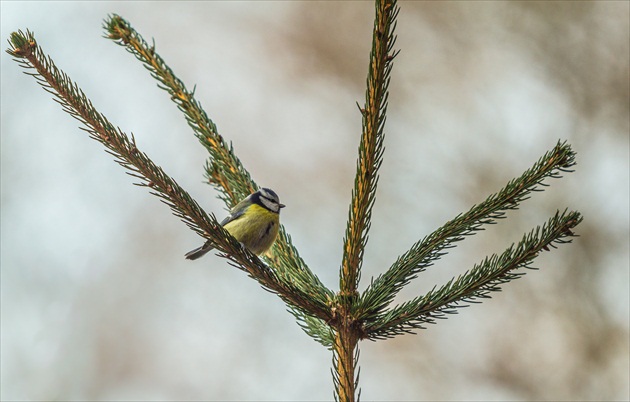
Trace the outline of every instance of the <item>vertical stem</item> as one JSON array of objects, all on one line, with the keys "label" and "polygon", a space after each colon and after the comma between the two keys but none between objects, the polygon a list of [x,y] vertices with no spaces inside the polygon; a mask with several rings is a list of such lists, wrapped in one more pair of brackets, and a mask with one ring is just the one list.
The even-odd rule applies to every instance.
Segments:
[{"label": "vertical stem", "polygon": [[389,76],[393,60],[397,53],[393,50],[395,21],[398,11],[395,0],[375,0],[375,16],[364,106],[360,108],[362,116],[362,132],[359,148],[359,155],[344,244],[344,252],[340,275],[340,289],[336,305],[333,312],[333,325],[336,330],[334,349],[334,375],[337,397],[340,402],[354,402],[358,397],[357,393],[358,377],[355,372],[358,358],[358,342],[362,333],[356,319],[359,294],[357,290],[364,253],[368,238],[372,210],[375,200],[379,169],[382,163],[385,118],[387,106]]},{"label": "vertical stem", "polygon": [[382,163],[385,118],[387,105],[389,77],[393,59],[397,53],[392,50],[395,39],[393,33],[397,11],[395,0],[376,0],[376,12],[373,31],[373,40],[368,73],[364,107],[361,108],[362,118],[362,134],[360,140],[356,174],[343,248],[344,253],[340,274],[340,286],[342,296],[352,297],[356,292],[360,276],[360,271],[367,242],[372,210],[375,200],[379,169]]},{"label": "vertical stem", "polygon": [[356,352],[358,340],[357,334],[350,323],[346,323],[338,329],[335,337],[334,352],[335,354],[336,386],[337,397],[339,402],[354,402],[358,399],[355,394],[357,386],[357,381],[355,378],[355,369],[357,365],[357,356]]}]

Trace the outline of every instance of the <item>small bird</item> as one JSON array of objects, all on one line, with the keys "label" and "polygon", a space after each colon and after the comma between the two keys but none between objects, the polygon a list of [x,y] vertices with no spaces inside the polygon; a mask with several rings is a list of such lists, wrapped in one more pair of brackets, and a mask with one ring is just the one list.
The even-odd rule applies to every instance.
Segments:
[{"label": "small bird", "polygon": [[[230,214],[220,224],[243,245],[256,255],[262,254],[270,248],[276,239],[279,229],[279,217],[280,209],[286,207],[279,202],[279,197],[272,189],[262,188],[241,201],[231,209]],[[208,241],[203,245],[185,254],[186,259],[194,260],[201,257],[214,248],[212,241]]]}]

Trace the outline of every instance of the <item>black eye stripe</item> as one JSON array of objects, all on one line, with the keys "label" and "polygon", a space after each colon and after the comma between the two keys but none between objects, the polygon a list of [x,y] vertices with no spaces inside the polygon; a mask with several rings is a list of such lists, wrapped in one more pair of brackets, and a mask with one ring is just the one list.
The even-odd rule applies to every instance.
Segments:
[{"label": "black eye stripe", "polygon": [[276,193],[272,190],[265,188],[261,188],[256,192],[252,194],[251,198],[251,202],[260,206],[266,209],[275,213],[279,213],[280,208],[282,208],[278,197]]}]

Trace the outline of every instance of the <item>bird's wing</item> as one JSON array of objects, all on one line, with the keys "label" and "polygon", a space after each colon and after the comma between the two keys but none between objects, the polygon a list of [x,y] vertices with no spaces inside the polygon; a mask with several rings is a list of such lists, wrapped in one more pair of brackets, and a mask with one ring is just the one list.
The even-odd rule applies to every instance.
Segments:
[{"label": "bird's wing", "polygon": [[236,212],[232,213],[225,218],[220,224],[222,225],[220,226],[224,226],[228,223],[237,219],[242,216],[245,212],[245,210],[243,210]]}]

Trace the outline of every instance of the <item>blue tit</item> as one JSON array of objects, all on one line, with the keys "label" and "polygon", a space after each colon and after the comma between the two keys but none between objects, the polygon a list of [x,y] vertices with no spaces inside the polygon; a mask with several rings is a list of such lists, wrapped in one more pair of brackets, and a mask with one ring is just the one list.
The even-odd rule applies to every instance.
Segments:
[{"label": "blue tit", "polygon": [[[279,202],[279,197],[272,189],[262,188],[241,201],[230,211],[230,215],[220,223],[229,233],[252,252],[257,255],[262,254],[270,248],[276,239],[279,229],[279,217],[280,209],[286,206]],[[186,259],[194,260],[201,257],[214,248],[212,241],[207,241],[204,245],[185,254]]]}]

